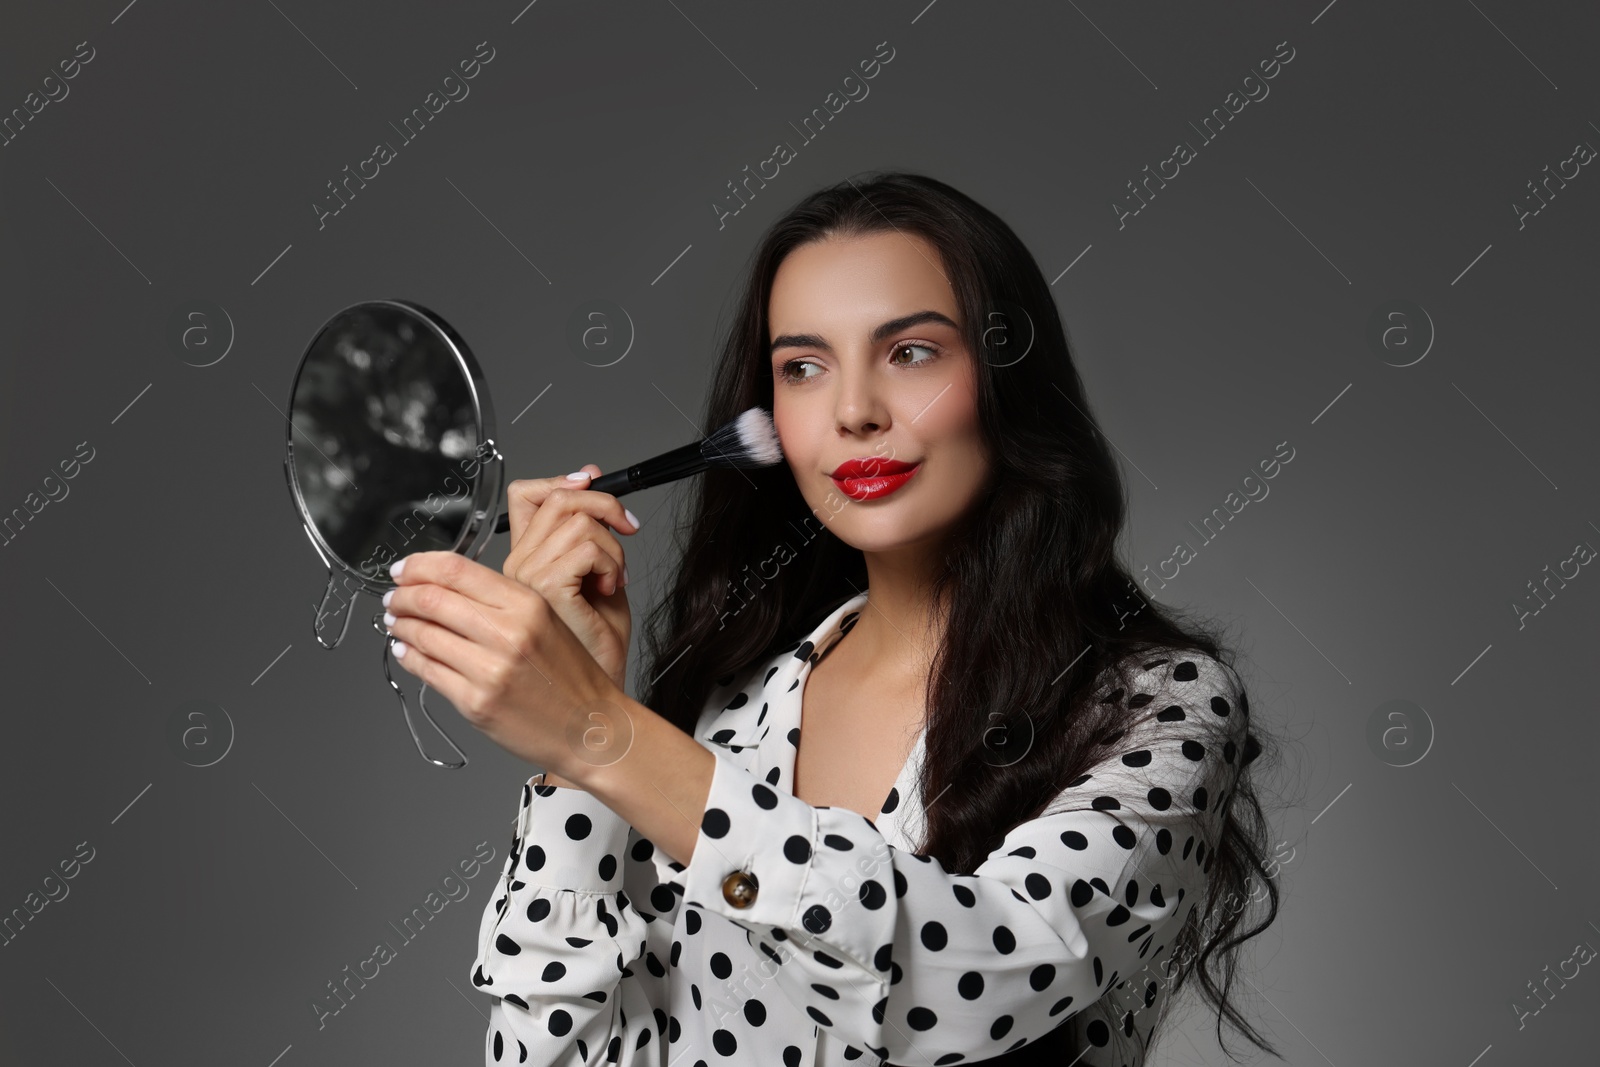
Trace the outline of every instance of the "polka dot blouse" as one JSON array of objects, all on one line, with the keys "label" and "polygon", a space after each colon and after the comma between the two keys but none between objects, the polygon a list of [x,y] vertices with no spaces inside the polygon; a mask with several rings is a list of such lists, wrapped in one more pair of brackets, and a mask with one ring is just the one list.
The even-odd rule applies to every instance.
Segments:
[{"label": "polka dot blouse", "polygon": [[490,997],[486,1064],[714,1067],[721,1065],[953,1064],[996,1057],[1064,1025],[1077,1027],[1088,1050],[1079,1067],[1127,1062],[1093,1055],[1118,1031],[1146,1036],[1167,1000],[1171,941],[1199,902],[1243,750],[1247,711],[1235,674],[1198,654],[1149,655],[1130,695],[1128,739],[1142,744],[1069,782],[1038,818],[1016,826],[972,874],[951,873],[914,851],[924,817],[916,782],[926,739],[920,736],[874,821],[845,808],[809,805],[791,794],[804,680],[823,651],[852,628],[868,595],[844,602],[797,644],[715,688],[694,734],[718,758],[691,864],[674,862],[587,791],[526,782],[508,861],[482,915],[471,985]]}]

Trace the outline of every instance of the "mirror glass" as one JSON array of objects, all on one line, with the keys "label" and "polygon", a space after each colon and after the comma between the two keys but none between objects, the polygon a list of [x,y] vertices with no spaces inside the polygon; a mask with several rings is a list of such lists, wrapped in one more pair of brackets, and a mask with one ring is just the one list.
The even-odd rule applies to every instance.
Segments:
[{"label": "mirror glass", "polygon": [[492,411],[479,367],[458,335],[435,314],[409,301],[386,300],[357,303],[337,313],[315,335],[304,355],[292,388],[286,474],[309,537],[327,564],[370,593],[392,588],[387,564],[411,552],[437,550],[467,551],[475,557],[494,528],[484,513],[498,496],[500,463],[492,439]]}]

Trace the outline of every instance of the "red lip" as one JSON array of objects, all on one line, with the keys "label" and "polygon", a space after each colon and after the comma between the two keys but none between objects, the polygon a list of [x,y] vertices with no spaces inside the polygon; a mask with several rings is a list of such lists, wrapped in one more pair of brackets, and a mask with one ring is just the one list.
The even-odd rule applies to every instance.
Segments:
[{"label": "red lip", "polygon": [[847,460],[842,463],[832,472],[831,477],[838,479],[850,479],[868,477],[877,478],[904,473],[915,468],[919,464],[878,457],[861,457]]},{"label": "red lip", "polygon": [[[897,472],[884,472],[881,468],[889,464],[884,460],[870,465],[874,469],[873,473],[852,477],[841,477],[836,473],[833,477],[835,484],[848,496],[857,501],[870,500],[885,496],[895,491],[909,481],[920,465],[895,462],[891,465],[900,468]],[[840,470],[848,470],[853,461],[849,461]]]}]

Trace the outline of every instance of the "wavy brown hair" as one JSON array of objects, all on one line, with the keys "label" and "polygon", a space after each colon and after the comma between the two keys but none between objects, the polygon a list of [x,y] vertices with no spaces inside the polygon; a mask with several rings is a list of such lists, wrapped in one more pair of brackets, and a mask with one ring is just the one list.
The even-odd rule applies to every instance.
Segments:
[{"label": "wavy brown hair", "polygon": [[[945,183],[917,174],[889,172],[820,189],[774,222],[755,252],[717,363],[702,426],[707,435],[751,406],[774,407],[767,305],[775,273],[787,254],[806,242],[893,230],[919,234],[940,250],[977,372],[979,420],[995,466],[985,490],[954,528],[932,590],[945,625],[927,690],[922,796],[935,796],[920,851],[952,872],[971,873],[1016,825],[1038,816],[1066,784],[1117,753],[1116,743],[1133,720],[1123,694],[1133,691],[1132,676],[1155,651],[1188,650],[1214,657],[1238,676],[1218,634],[1144,597],[1115,552],[1127,511],[1124,484],[1107,440],[1095,424],[1051,290],[1023,242],[1000,217]],[[649,683],[641,701],[686,731],[692,731],[714,686],[790,647],[834,608],[866,587],[865,559],[813,516],[786,463],[759,470],[710,469],[694,480],[675,530],[682,563],[645,627]],[[1224,1018],[1260,1049],[1280,1055],[1241,1014],[1230,996],[1240,946],[1277,918],[1280,889],[1266,877],[1266,910],[1237,907],[1266,863],[1268,827],[1251,779],[1265,740],[1252,723],[1222,832],[1206,863],[1208,889],[1172,947],[1169,1001],[1193,978],[1216,1008],[1219,1044]],[[1069,1063],[1083,1050],[1069,1026],[987,1063]],[[1133,1025],[1111,1030],[1147,1048],[1157,1026]]]}]

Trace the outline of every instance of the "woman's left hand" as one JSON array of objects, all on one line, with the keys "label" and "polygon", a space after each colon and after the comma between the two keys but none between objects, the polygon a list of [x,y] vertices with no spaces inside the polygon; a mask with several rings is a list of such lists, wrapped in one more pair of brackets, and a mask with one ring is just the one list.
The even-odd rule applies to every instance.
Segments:
[{"label": "woman's left hand", "polygon": [[625,715],[622,692],[538,591],[455,552],[428,551],[407,555],[385,608],[395,619],[388,627],[406,650],[394,649],[401,665],[450,701],[468,722],[515,756],[565,777],[576,761],[569,737],[581,735],[598,712],[607,719]]}]

